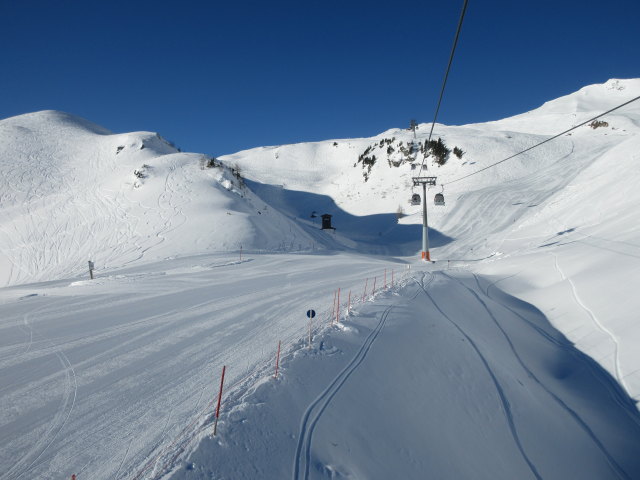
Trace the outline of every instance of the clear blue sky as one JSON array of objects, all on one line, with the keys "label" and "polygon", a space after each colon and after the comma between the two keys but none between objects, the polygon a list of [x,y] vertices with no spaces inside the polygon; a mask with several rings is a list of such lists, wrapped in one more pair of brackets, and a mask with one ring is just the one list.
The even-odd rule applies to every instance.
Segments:
[{"label": "clear blue sky", "polygon": [[[51,108],[77,114],[117,132],[144,130],[156,131],[185,150],[220,155],[257,146],[375,135],[389,128],[406,126],[411,118],[428,123],[432,118],[463,0],[386,2],[332,1],[217,2],[213,1],[64,1],[0,0],[0,118]],[[543,102],[607,79],[640,77],[640,3],[636,0],[562,1],[470,0],[461,36],[439,118],[443,124],[461,124],[499,119],[535,108]]]}]

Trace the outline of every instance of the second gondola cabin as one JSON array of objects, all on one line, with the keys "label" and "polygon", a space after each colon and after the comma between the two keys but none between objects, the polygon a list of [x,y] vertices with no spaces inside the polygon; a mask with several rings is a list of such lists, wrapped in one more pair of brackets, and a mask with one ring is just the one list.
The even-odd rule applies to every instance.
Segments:
[{"label": "second gondola cabin", "polygon": [[444,195],[441,193],[437,193],[434,198],[434,202],[436,206],[444,206],[445,204]]}]

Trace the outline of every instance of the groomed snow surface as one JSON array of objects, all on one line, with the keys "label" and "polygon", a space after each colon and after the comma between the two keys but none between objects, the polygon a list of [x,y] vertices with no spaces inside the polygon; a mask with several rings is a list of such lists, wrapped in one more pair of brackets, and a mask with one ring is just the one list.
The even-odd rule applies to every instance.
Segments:
[{"label": "groomed snow surface", "polygon": [[[411,161],[398,162],[399,141],[411,142],[413,132],[393,129],[376,137],[261,148],[223,157],[213,166],[201,155],[181,153],[154,133],[113,134],[82,119],[58,112],[42,112],[0,120],[0,479],[170,479],[460,478],[497,479],[640,479],[640,417],[635,403],[640,397],[640,296],[640,190],[640,108],[635,103],[604,118],[608,126],[584,127],[545,146],[465,180],[456,180],[640,94],[640,80],[612,80],[547,103],[534,111],[496,122],[455,127],[436,125],[436,136],[466,152],[438,168],[427,159],[428,175],[438,175],[438,188],[428,192],[433,264],[419,263],[421,208],[409,206]],[[217,436],[211,437],[222,366],[226,373]],[[359,157],[369,146],[378,158],[365,183]],[[321,231],[311,212],[332,214],[337,231]],[[431,198],[444,187],[446,206],[434,207]],[[415,141],[425,141],[429,125],[419,125]],[[96,261],[95,280],[88,280],[87,260]],[[307,309],[315,311],[310,348]],[[277,379],[273,377],[279,341],[282,351]],[[336,323],[335,300],[340,287],[340,321]]]},{"label": "groomed snow surface", "polygon": [[610,376],[592,360],[574,348],[537,309],[500,291],[495,285],[465,271],[435,271],[430,269],[412,272],[404,288],[381,293],[375,303],[355,307],[354,316],[316,340],[309,350],[302,343],[292,357],[286,359],[278,379],[269,379],[229,400],[230,408],[216,438],[206,438],[187,464],[171,479],[238,478],[389,478],[568,479],[637,478],[640,471],[640,418],[634,404]]},{"label": "groomed snow surface", "polygon": [[[360,279],[382,273],[388,265],[390,282],[392,269],[391,263],[365,257],[338,255],[264,255],[248,257],[209,255],[148,264],[143,267],[117,270],[92,280],[72,279],[2,289],[2,346],[0,367],[3,407],[0,413],[0,433],[2,478],[65,478],[76,472],[80,478],[153,478],[166,471],[208,428],[212,403],[216,396],[221,367],[228,364],[227,383],[230,387],[270,363],[281,340],[285,352],[309,330],[304,311],[315,306],[321,316],[330,309],[334,286],[341,281],[344,288],[359,286]],[[313,326],[316,332],[321,325],[319,317]]]}]

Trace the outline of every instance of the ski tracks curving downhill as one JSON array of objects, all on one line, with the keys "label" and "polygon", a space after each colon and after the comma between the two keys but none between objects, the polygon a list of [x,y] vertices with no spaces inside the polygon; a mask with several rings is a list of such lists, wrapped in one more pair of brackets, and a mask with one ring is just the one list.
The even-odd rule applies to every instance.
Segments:
[{"label": "ski tracks curving downhill", "polygon": [[597,328],[605,334],[611,341],[613,345],[614,369],[614,373],[617,380],[628,393],[630,391],[624,380],[624,376],[620,365],[619,354],[619,343],[612,331],[605,327],[592,310],[586,306],[578,294],[576,286],[571,277],[566,275],[560,267],[557,254],[553,253],[555,261],[555,268],[563,281],[567,281],[571,289],[573,299],[578,306],[587,313],[589,317]]},{"label": "ski tracks curving downhill", "polygon": [[523,447],[516,428],[510,404],[504,390],[490,366],[487,360],[471,337],[449,316],[448,316],[436,302],[433,297],[428,291],[427,286],[423,282],[413,278],[433,304],[440,314],[456,328],[466,339],[472,347],[478,356],[492,380],[503,408],[506,420],[511,434],[516,446],[530,470],[536,479],[542,480],[541,476],[527,454]]},{"label": "ski tracks curving downhill", "polygon": [[[580,415],[552,391],[545,386],[524,364],[515,350],[512,351],[523,367],[531,377],[535,381],[567,412],[591,439],[607,460],[618,477],[623,478],[630,478],[624,470],[608,451],[602,442]],[[478,276],[474,274],[478,287],[486,298],[496,303],[524,322],[546,340],[558,348],[563,350],[572,356],[580,358],[587,356],[567,343],[556,338],[511,307],[507,304],[497,301],[490,293],[491,288],[502,280],[489,284],[483,291]],[[627,412],[629,407],[628,401],[620,397],[620,391],[614,379],[609,377],[603,378],[591,361],[585,361],[585,365],[608,392],[613,401],[621,407],[623,411]],[[639,425],[636,415],[629,415],[629,420]],[[489,313],[501,330],[503,330],[493,315]]]},{"label": "ski tracks curving downhill", "polygon": [[395,305],[389,305],[383,312],[378,323],[375,328],[368,336],[356,354],[345,367],[331,382],[327,387],[309,406],[303,415],[300,425],[297,446],[294,461],[292,479],[297,480],[301,479],[308,480],[309,476],[313,435],[315,427],[324,412],[334,397],[352,374],[364,360],[372,346],[384,327],[389,314]]},{"label": "ski tracks curving downhill", "polygon": [[[629,478],[621,467],[606,449],[603,444],[580,415],[567,404],[551,390],[544,385],[522,359],[505,330],[487,304],[474,290],[466,285],[460,280],[445,274],[443,275],[456,282],[468,291],[487,313],[493,322],[503,335],[508,344],[511,351],[520,365],[526,372],[530,378],[558,404],[579,426],[603,454],[614,471],[619,478],[627,479]],[[542,334],[544,338],[550,341],[556,346],[564,350],[568,350],[566,346],[552,338],[551,336],[543,332],[539,327],[534,327],[538,332]],[[520,318],[522,317],[506,305],[499,304]],[[472,274],[481,292],[482,290],[478,276],[474,274]],[[533,326],[532,322],[526,321],[529,325]],[[494,300],[486,294],[487,299]]]}]

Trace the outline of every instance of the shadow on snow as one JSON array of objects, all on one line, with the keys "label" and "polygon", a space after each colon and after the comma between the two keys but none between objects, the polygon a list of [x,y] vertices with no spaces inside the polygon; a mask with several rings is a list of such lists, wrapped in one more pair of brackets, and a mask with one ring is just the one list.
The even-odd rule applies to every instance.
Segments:
[{"label": "shadow on snow", "polygon": [[[422,225],[399,225],[395,213],[389,213],[360,216],[350,214],[339,208],[331,197],[307,192],[289,190],[281,186],[277,186],[245,180],[247,186],[262,199],[284,214],[297,221],[309,234],[328,247],[343,250],[353,249],[362,253],[406,256],[413,255],[421,249]],[[321,214],[332,214],[332,224],[338,234],[356,243],[358,246],[347,247],[327,231],[321,231]],[[430,248],[439,247],[447,244],[454,240],[434,229],[429,229],[429,240]]]}]

